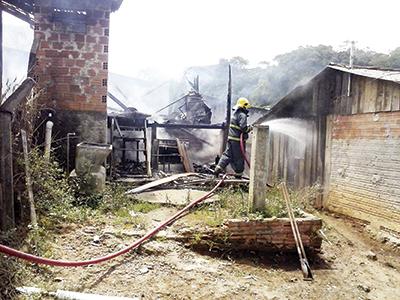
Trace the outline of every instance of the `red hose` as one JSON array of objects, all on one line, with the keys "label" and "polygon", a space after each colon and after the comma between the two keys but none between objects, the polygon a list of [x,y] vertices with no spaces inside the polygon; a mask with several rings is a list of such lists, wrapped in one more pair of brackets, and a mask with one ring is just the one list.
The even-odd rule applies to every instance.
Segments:
[{"label": "red hose", "polygon": [[246,162],[248,167],[250,168],[250,163],[246,155],[244,142],[244,138],[243,133],[241,133],[240,138],[240,149],[243,157]]},{"label": "red hose", "polygon": [[100,263],[109,260],[126,253],[133,249],[135,249],[162,229],[176,221],[183,213],[199,203],[210,197],[215,191],[223,182],[228,174],[225,174],[217,184],[205,195],[195,200],[179,211],[172,216],[154,229],[141,238],[125,248],[117,252],[101,257],[89,260],[81,261],[72,261],[49,259],[25,253],[9,247],[0,244],[0,252],[5,254],[11,256],[17,257],[34,263],[54,266],[73,267],[82,266]]}]

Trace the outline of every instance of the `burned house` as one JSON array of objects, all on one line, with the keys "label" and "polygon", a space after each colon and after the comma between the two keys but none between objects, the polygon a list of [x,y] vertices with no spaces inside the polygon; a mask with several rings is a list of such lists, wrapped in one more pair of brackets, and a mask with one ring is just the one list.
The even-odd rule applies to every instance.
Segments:
[{"label": "burned house", "polygon": [[269,124],[272,120],[297,118],[305,121],[304,126],[308,140],[303,151],[298,151],[299,141],[277,131],[272,131],[270,142],[269,180],[283,179],[296,188],[318,184],[320,188],[319,205],[330,210],[363,220],[378,228],[400,232],[400,186],[398,178],[400,177],[400,70],[359,67],[350,68],[345,66],[332,64],[328,66],[306,84],[296,88],[277,103],[260,121]]},{"label": "burned house", "polygon": [[[108,93],[109,98],[121,108],[123,112],[109,112],[109,134],[113,149],[111,165],[111,172],[113,177],[137,175],[141,176],[146,175],[151,176],[153,171],[160,170],[166,172],[193,172],[194,168],[190,156],[195,159],[197,153],[208,147],[215,148],[216,145],[209,140],[209,130],[214,130],[213,135],[225,128],[225,123],[212,123],[212,111],[199,91],[199,81],[198,77],[192,82],[188,81],[192,88],[182,96],[157,110],[153,116],[147,115],[128,107],[117,97],[112,93]],[[217,155],[219,149],[212,154]],[[222,137],[217,141],[222,143]]]}]

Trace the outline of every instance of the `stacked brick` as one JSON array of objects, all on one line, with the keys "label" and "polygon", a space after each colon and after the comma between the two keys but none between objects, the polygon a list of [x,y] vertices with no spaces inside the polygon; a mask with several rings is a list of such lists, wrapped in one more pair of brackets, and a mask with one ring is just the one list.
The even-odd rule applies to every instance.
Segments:
[{"label": "stacked brick", "polygon": [[[228,220],[224,225],[223,230],[227,232],[229,237],[227,239],[233,248],[238,249],[269,251],[288,251],[295,250],[296,246],[291,227],[290,222],[288,218],[270,218],[259,220]],[[320,250],[322,240],[317,231],[322,228],[322,223],[321,219],[311,216],[297,219],[298,226],[304,247],[316,250]]]},{"label": "stacked brick", "polygon": [[[233,219],[225,221],[224,225],[219,228],[204,229],[196,228],[195,232],[191,231],[182,233],[190,243],[196,246],[205,246],[211,248],[228,249],[250,250],[270,252],[280,251],[289,252],[297,250],[290,223],[288,218],[265,218],[267,219],[255,220]],[[314,251],[320,251],[322,240],[318,232],[322,227],[322,220],[306,213],[305,217],[297,218],[297,222],[304,247]]]}]

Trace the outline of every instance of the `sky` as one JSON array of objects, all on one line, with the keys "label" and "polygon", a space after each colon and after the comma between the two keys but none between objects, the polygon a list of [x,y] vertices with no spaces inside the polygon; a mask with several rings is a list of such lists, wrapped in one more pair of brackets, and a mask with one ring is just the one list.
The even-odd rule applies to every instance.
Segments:
[{"label": "sky", "polygon": [[[345,45],[344,41],[354,40],[359,48],[369,48],[373,50],[386,53],[400,45],[396,32],[398,26],[398,14],[400,7],[400,0],[337,0],[333,1],[319,0],[192,0],[124,0],[119,10],[111,14],[109,66],[111,72],[134,77],[145,77],[146,73],[156,72],[167,78],[181,78],[184,69],[193,66],[216,64],[220,58],[230,58],[234,56],[241,56],[249,60],[254,65],[261,61],[272,61],[275,56],[295,49],[300,46],[324,44],[333,46],[337,49],[343,49]],[[30,50],[32,39],[32,32],[27,24],[4,13],[4,45],[9,48]]]},{"label": "sky", "polygon": [[299,46],[325,44],[338,48],[343,47],[346,40],[353,40],[357,42],[356,46],[382,52],[389,52],[400,45],[396,32],[399,26],[398,17],[400,1],[384,0],[377,1],[365,0],[337,0],[333,1],[319,0],[192,0],[124,0],[119,10],[111,15],[110,40],[110,68],[116,72],[124,74],[136,73],[142,69],[154,69],[170,76],[179,76],[186,66],[217,64],[220,58],[230,58],[234,56],[241,56],[256,64],[261,61],[271,61],[275,56],[295,49]]}]

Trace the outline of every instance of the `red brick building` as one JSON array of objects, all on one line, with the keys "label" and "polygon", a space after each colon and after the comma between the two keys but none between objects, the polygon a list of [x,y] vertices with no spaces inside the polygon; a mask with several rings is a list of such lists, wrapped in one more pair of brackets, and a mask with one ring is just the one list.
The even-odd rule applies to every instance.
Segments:
[{"label": "red brick building", "polygon": [[81,0],[77,1],[65,0],[36,0],[34,6],[34,38],[33,52],[36,52],[36,59],[29,73],[36,79],[43,91],[40,101],[44,108],[54,110],[53,120],[55,124],[54,131],[56,138],[65,137],[67,133],[74,131],[81,141],[104,143],[106,138],[107,117],[106,119],[108,64],[109,34],[110,14],[121,6],[122,0]]}]

